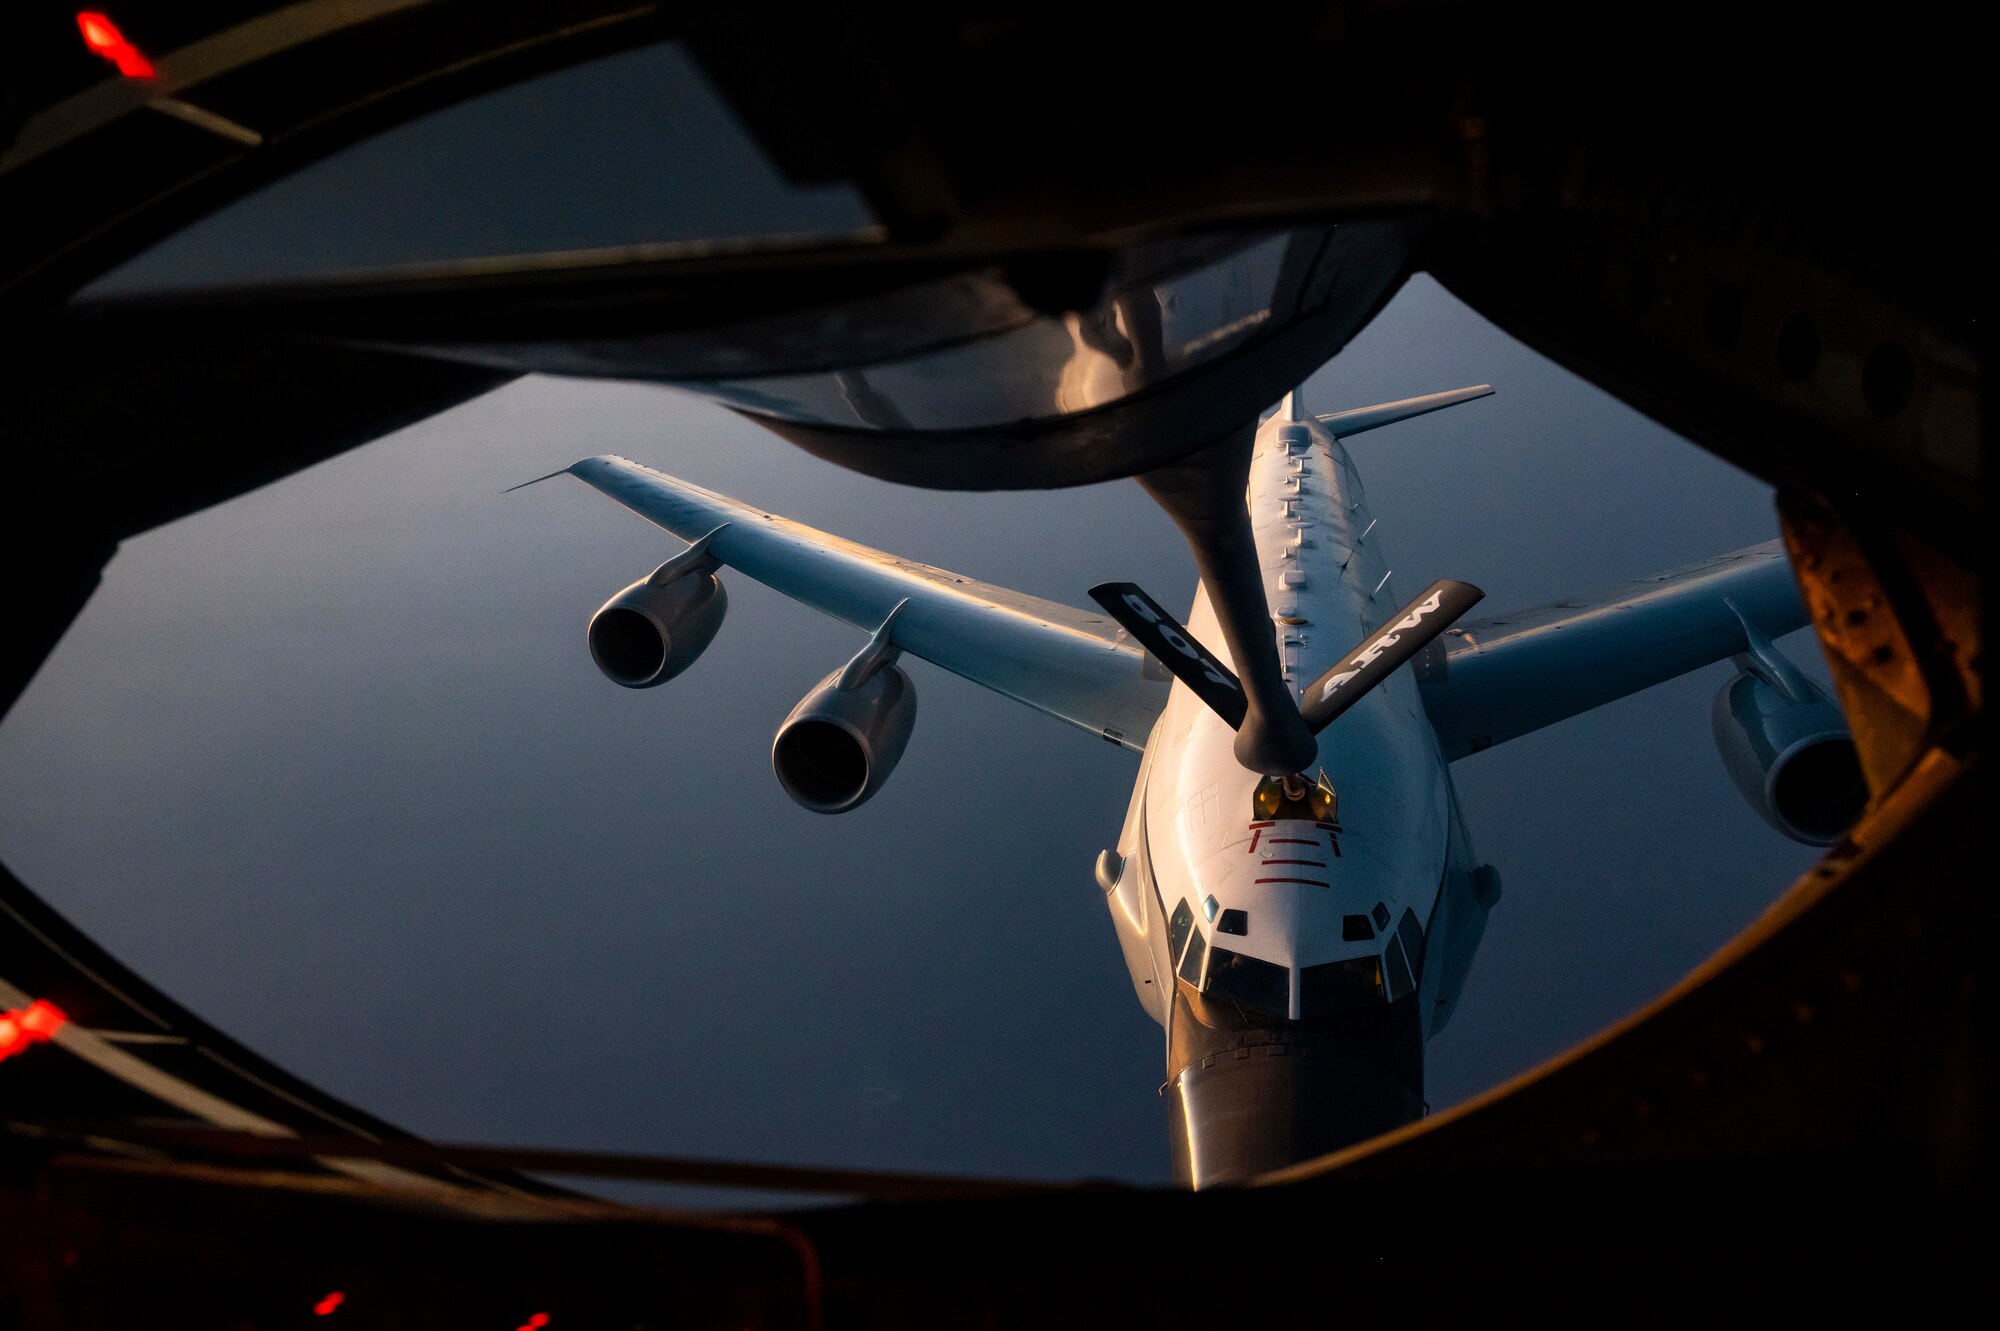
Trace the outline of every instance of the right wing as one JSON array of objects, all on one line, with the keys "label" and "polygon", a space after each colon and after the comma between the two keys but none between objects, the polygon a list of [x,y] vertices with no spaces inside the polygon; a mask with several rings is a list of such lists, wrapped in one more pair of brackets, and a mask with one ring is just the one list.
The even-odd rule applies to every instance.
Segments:
[{"label": "right wing", "polygon": [[566,471],[676,536],[691,542],[713,531],[707,554],[772,589],[870,633],[902,602],[892,632],[894,645],[945,670],[1135,751],[1141,751],[1168,695],[1168,681],[1153,676],[1144,653],[1107,618],[906,560],[768,513],[618,456],[581,460]]},{"label": "right wing", "polygon": [[1615,587],[1595,597],[1568,599],[1506,616],[1464,623],[1445,632],[1443,657],[1418,658],[1422,695],[1446,759],[1455,760],[1749,649],[1740,615],[1772,639],[1808,624],[1809,619],[1780,541],[1775,540]]}]

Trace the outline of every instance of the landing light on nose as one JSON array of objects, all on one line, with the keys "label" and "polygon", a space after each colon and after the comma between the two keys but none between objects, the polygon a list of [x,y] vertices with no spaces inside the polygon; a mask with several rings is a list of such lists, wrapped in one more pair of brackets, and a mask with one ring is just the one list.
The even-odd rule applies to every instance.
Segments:
[{"label": "landing light on nose", "polygon": [[1323,769],[1316,782],[1308,785],[1303,775],[1264,778],[1253,792],[1253,819],[1261,821],[1283,818],[1296,818],[1329,823],[1338,821],[1338,795]]}]

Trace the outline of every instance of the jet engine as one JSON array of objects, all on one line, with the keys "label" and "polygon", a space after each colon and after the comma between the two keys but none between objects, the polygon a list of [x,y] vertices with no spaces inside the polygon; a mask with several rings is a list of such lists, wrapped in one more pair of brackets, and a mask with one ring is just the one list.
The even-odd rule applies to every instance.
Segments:
[{"label": "jet engine", "polygon": [[1823,847],[1836,841],[1860,814],[1868,796],[1851,735],[1839,709],[1823,692],[1793,669],[1776,678],[1752,665],[1743,669],[1716,694],[1711,715],[1714,735],[1723,763],[1751,806],[1780,833],[1801,843]]},{"label": "jet engine", "polygon": [[708,567],[694,566],[675,570],[671,561],[654,574],[623,589],[593,615],[587,629],[588,647],[597,668],[611,681],[631,689],[658,686],[682,672],[698,658],[717,633],[726,613],[727,597],[719,580]]},{"label": "jet engine", "polygon": [[847,812],[865,802],[884,785],[908,743],[917,713],[914,686],[899,667],[884,662],[857,670],[857,661],[832,674],[798,704],[778,730],[772,749],[773,769],[789,797],[808,810],[828,814]]}]

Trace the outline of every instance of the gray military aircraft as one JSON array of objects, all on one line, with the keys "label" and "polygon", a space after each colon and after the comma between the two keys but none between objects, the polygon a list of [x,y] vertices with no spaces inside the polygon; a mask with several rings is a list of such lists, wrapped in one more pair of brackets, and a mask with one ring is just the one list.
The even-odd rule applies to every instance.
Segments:
[{"label": "gray military aircraft", "polygon": [[1859,811],[1863,790],[1841,711],[1770,643],[1807,620],[1783,550],[1774,541],[1551,606],[1475,621],[1462,618],[1482,593],[1448,578],[1398,602],[1346,437],[1489,394],[1480,386],[1327,415],[1306,415],[1293,394],[1254,432],[1245,501],[1277,678],[1239,677],[1227,643],[1242,640],[1204,578],[1185,626],[1134,583],[1093,587],[1102,615],[1045,601],[861,546],[611,455],[582,460],[566,471],[691,544],[606,602],[588,622],[588,649],[602,674],[630,689],[662,685],[697,659],[724,620],[723,565],[869,633],[865,646],[807,695],[778,728],[771,757],[782,788],[804,808],[832,815],[861,806],[888,780],[914,728],[917,697],[899,658],[913,655],[1132,751],[1141,761],[1124,827],[1094,868],[1139,1001],[1164,1030],[1175,1174],[1193,1187],[1240,1180],[1354,1143],[1424,1114],[1424,1043],[1450,1022],[1501,882],[1478,858],[1451,784],[1451,762],[1726,657],[1738,670],[1716,697],[1712,723],[1724,764],[1750,803],[1780,833],[1811,845],[1831,844]]}]

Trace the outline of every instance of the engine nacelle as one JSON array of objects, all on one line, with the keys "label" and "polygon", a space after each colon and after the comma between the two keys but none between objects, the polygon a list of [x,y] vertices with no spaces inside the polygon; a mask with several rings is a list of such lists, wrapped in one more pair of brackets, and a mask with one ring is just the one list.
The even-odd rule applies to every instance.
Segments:
[{"label": "engine nacelle", "polygon": [[700,656],[719,630],[726,612],[727,598],[719,579],[706,570],[694,569],[662,583],[654,581],[660,574],[633,583],[606,602],[591,618],[586,632],[592,660],[607,678],[630,689],[656,686],[680,674]]},{"label": "engine nacelle", "polygon": [[1748,671],[1738,674],[1716,694],[1711,716],[1715,740],[1725,766],[1750,805],[1779,832],[1806,845],[1825,846],[1837,840],[1860,815],[1868,796],[1852,738],[1841,711],[1822,691],[1801,677],[1795,679],[1799,697],[1790,696]]},{"label": "engine nacelle", "polygon": [[850,688],[839,687],[853,666],[832,673],[796,706],[777,732],[772,749],[773,769],[787,794],[805,809],[824,814],[844,813],[867,801],[886,782],[908,743],[916,717],[916,693],[906,674],[893,664],[882,664]]}]

